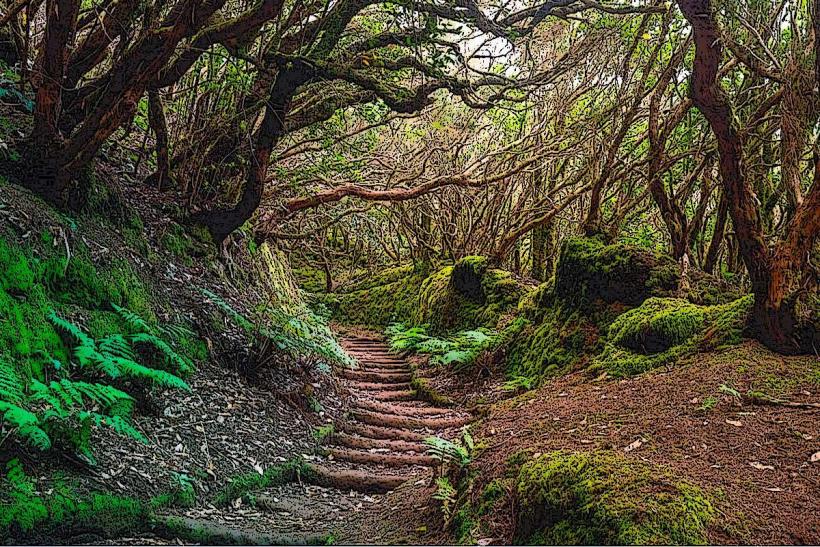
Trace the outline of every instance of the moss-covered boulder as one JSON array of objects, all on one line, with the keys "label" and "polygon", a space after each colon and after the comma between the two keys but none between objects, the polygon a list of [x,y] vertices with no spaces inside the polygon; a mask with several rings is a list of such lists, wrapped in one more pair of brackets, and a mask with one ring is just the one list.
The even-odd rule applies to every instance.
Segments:
[{"label": "moss-covered boulder", "polygon": [[716,512],[708,497],[700,488],[661,468],[612,452],[569,453],[560,451],[546,454],[523,465],[517,479],[518,514],[515,541],[521,544],[563,545],[680,544],[703,544],[707,542],[706,531]]},{"label": "moss-covered boulder", "polygon": [[331,311],[335,320],[348,324],[382,327],[394,322],[408,320],[419,307],[419,296],[422,290],[422,285],[427,277],[426,269],[409,266],[401,266],[387,269],[371,276],[349,288],[327,295],[321,295],[320,299]]},{"label": "moss-covered boulder", "polygon": [[428,265],[406,266],[386,269],[334,294],[322,296],[322,300],[334,311],[334,319],[345,323],[374,326],[385,326],[393,322],[404,322],[417,325],[428,325],[433,333],[482,327],[495,328],[501,316],[515,308],[526,289],[508,272],[491,268],[486,257],[466,257],[453,265],[435,268]]},{"label": "moss-covered boulder", "polygon": [[555,274],[555,295],[579,308],[585,308],[603,303],[619,302],[631,306],[638,305],[650,296],[669,295],[677,289],[679,277],[678,265],[670,256],[657,255],[637,246],[622,244],[605,244],[596,239],[576,238],[566,240],[562,246]]},{"label": "moss-covered boulder", "polygon": [[614,321],[609,330],[609,339],[612,343],[636,352],[647,354],[659,353],[688,340],[703,328],[706,314],[704,308],[682,299],[670,298],[649,298],[639,307],[625,312]]},{"label": "moss-covered boulder", "polygon": [[424,281],[421,288],[418,311],[413,315],[413,322],[417,324],[429,324],[434,331],[447,331],[480,327],[495,328],[503,315],[515,309],[520,299],[526,292],[526,288],[514,278],[510,272],[491,268],[488,258],[479,256],[470,256],[457,261],[453,266],[444,268],[434,273]]},{"label": "moss-covered boulder", "polygon": [[602,371],[617,377],[634,375],[674,363],[686,356],[700,351],[738,343],[741,339],[753,301],[753,296],[746,296],[728,304],[712,306],[699,306],[682,299],[670,298],[649,298],[641,306],[623,313],[610,325],[604,350],[592,361],[591,370]]}]

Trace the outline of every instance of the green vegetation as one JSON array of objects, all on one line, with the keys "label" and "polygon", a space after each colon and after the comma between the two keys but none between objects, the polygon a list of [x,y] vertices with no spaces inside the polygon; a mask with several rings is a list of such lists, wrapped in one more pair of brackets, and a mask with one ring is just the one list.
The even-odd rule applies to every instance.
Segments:
[{"label": "green vegetation", "polygon": [[661,298],[650,298],[642,305],[621,315],[612,323],[603,352],[594,359],[590,369],[604,371],[613,376],[630,376],[675,363],[686,356],[701,351],[738,343],[742,336],[752,304],[752,296],[747,296],[729,304],[712,306],[698,306],[679,299]]},{"label": "green vegetation", "polygon": [[[56,448],[76,453],[90,462],[94,461],[91,433],[94,427],[108,427],[120,434],[142,442],[147,440],[131,423],[135,400],[129,392],[137,384],[188,389],[179,375],[191,374],[195,359],[203,357],[202,345],[195,333],[181,325],[157,325],[148,296],[148,291],[127,262],[115,260],[107,270],[100,271],[92,263],[84,247],[66,259],[54,253],[50,234],[44,231],[39,241],[43,245],[25,251],[0,237],[0,375],[0,409],[3,429],[14,439],[27,446],[41,450]],[[75,322],[63,318],[68,314],[78,319],[88,316],[93,336]],[[145,317],[119,304],[128,304],[149,312]]]},{"label": "green vegetation", "polygon": [[144,528],[149,517],[148,506],[130,498],[96,492],[79,496],[64,479],[58,477],[46,493],[39,488],[34,479],[26,474],[19,460],[13,459],[6,464],[6,474],[0,498],[3,510],[0,514],[0,536],[6,538],[36,537],[49,538],[58,532],[66,535],[70,531],[102,533],[104,537],[115,537]]},{"label": "green vegetation", "polygon": [[241,498],[245,501],[251,501],[254,493],[266,488],[296,481],[301,477],[308,477],[311,471],[301,458],[295,458],[282,464],[269,467],[261,473],[251,472],[234,477],[225,488],[215,494],[212,502],[217,505],[226,505],[234,500]]},{"label": "green vegetation", "polygon": [[519,508],[516,541],[527,544],[595,544],[606,545],[629,544],[703,544],[707,542],[706,529],[717,513],[707,495],[699,488],[656,467],[618,454],[605,452],[585,453],[552,452],[530,461],[521,468],[517,480],[517,492]]},{"label": "green vegetation", "polygon": [[613,244],[607,245],[596,239],[585,238],[568,239],[563,243],[555,272],[555,296],[579,309],[587,309],[596,304],[620,303],[631,306],[638,305],[649,296],[660,296],[676,289],[678,280],[678,267],[674,260],[665,255],[654,254],[641,247],[623,244]]},{"label": "green vegetation", "polygon": [[457,332],[444,338],[438,338],[428,334],[428,329],[426,325],[411,327],[401,323],[397,323],[389,326],[385,331],[390,341],[391,349],[396,352],[406,351],[431,355],[431,363],[443,366],[452,366],[457,370],[469,367],[485,351],[497,345],[499,341],[499,333],[485,329],[470,330]]}]

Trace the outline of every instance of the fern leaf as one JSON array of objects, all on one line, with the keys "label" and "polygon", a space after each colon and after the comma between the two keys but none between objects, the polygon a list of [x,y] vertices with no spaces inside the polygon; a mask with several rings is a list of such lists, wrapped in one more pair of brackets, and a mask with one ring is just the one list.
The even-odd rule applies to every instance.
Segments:
[{"label": "fern leaf", "polygon": [[40,421],[36,414],[23,407],[0,401],[0,411],[2,414],[3,421],[17,428],[17,435],[28,444],[40,450],[46,450],[50,448],[52,443],[48,435],[44,430],[40,428]]},{"label": "fern leaf", "polygon": [[47,318],[57,329],[73,338],[80,346],[89,347],[95,347],[95,343],[93,339],[82,331],[80,327],[68,321],[61,318],[52,310],[47,317]]},{"label": "fern leaf", "polygon": [[190,392],[190,387],[180,378],[166,371],[151,368],[132,361],[115,357],[110,357],[111,361],[117,365],[121,373],[126,376],[146,379],[155,384],[162,387],[182,389]]},{"label": "fern leaf", "polygon": [[153,327],[146,322],[142,317],[128,309],[121,307],[113,303],[110,304],[115,311],[132,331],[140,333],[153,333],[154,331]]},{"label": "fern leaf", "polygon": [[177,352],[168,344],[163,340],[153,335],[145,333],[139,333],[130,337],[133,342],[150,345],[160,352],[164,359],[171,369],[182,374],[187,374],[193,371],[193,364]]},{"label": "fern leaf", "polygon": [[112,355],[126,359],[135,360],[136,356],[131,346],[124,336],[120,334],[114,334],[104,338],[97,343],[97,347],[101,353]]},{"label": "fern leaf", "polygon": [[0,360],[0,401],[4,401],[11,404],[18,405],[22,403],[24,396],[24,386],[19,373],[14,365]]}]

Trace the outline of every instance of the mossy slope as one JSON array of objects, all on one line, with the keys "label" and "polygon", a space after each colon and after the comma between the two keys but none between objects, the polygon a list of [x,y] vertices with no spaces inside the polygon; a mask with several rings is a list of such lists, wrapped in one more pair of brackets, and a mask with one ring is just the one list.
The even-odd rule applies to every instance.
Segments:
[{"label": "mossy slope", "polygon": [[517,493],[519,510],[515,539],[518,544],[582,544],[589,545],[650,544],[706,544],[706,528],[715,515],[715,510],[705,493],[699,488],[659,468],[613,452],[570,453],[560,451],[547,454],[526,463],[520,470],[517,480]]},{"label": "mossy slope", "polygon": [[344,323],[382,327],[394,322],[403,322],[416,325],[428,324],[434,333],[482,326],[494,329],[502,315],[514,309],[525,290],[507,271],[490,268],[487,257],[465,257],[453,265],[431,270],[430,266],[405,266],[387,269],[347,290],[323,297],[324,302],[333,310],[335,319]]}]

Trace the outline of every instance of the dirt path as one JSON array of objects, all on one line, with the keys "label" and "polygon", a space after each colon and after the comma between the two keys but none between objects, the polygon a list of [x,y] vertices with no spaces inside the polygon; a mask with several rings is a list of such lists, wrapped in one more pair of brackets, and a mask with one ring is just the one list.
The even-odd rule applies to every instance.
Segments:
[{"label": "dirt path", "polygon": [[343,382],[352,394],[352,403],[346,416],[334,425],[334,433],[325,440],[328,459],[326,466],[332,477],[350,473],[351,481],[343,485],[359,492],[384,493],[407,481],[430,481],[431,469],[437,462],[428,455],[424,439],[434,435],[445,436],[470,422],[470,414],[435,406],[417,399],[411,387],[412,368],[405,360],[391,353],[384,342],[375,338],[353,336],[343,339],[343,347],[359,362],[359,369],[339,371]]},{"label": "dirt path", "polygon": [[377,335],[359,333],[341,338],[342,346],[358,361],[358,368],[337,370],[343,390],[349,394],[347,410],[335,421],[332,434],[326,436],[316,454],[304,456],[315,475],[310,479],[269,488],[253,494],[254,504],[234,503],[229,507],[200,506],[174,515],[188,520],[187,526],[204,528],[222,543],[300,543],[320,541],[325,537],[336,543],[351,544],[419,543],[417,526],[406,515],[418,515],[427,508],[416,494],[431,484],[436,461],[428,455],[424,439],[433,435],[453,439],[472,418],[470,414],[455,409],[440,407],[418,400],[410,385],[413,373],[409,362],[390,352],[388,345]]}]

